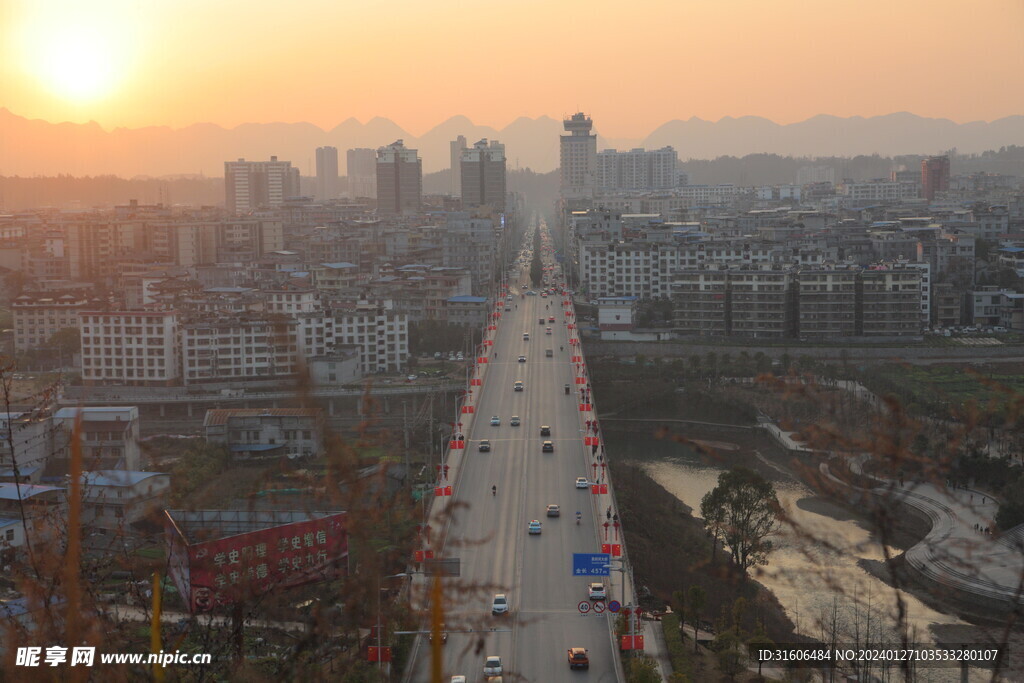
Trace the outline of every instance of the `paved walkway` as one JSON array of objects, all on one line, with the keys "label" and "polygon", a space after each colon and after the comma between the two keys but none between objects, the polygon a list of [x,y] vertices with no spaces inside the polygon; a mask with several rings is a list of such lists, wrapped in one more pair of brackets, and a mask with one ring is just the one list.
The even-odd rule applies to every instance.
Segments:
[{"label": "paved walkway", "polygon": [[[1003,603],[1008,607],[1016,603],[1024,605],[1024,526],[1019,526],[997,537],[984,532],[985,528],[995,529],[994,517],[998,509],[998,503],[988,494],[969,489],[951,489],[929,482],[908,482],[905,486],[872,476],[882,485],[871,490],[877,495],[892,497],[924,513],[931,522],[931,528],[925,538],[904,553],[906,561],[923,575],[945,587]],[[863,474],[860,462],[852,462],[850,466],[855,473]]]}]

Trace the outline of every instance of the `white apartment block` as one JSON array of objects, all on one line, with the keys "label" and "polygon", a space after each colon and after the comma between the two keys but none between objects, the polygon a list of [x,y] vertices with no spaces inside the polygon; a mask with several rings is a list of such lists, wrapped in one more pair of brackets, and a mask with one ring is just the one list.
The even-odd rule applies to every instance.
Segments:
[{"label": "white apartment block", "polygon": [[336,315],[336,336],[339,344],[354,345],[359,347],[362,372],[366,374],[381,372],[401,371],[405,367],[408,357],[408,317],[404,314],[395,313],[391,307],[391,301],[377,307],[366,302],[361,302],[355,311],[339,311]]},{"label": "white apartment block", "polygon": [[319,294],[315,289],[301,290],[288,290],[264,290],[265,302],[265,310],[269,313],[279,313],[290,315],[301,313],[311,313],[322,309],[319,299]]},{"label": "white apartment block", "polygon": [[113,406],[109,407],[90,407],[60,408],[54,415],[54,456],[63,460],[69,460],[72,441],[77,423],[79,427],[78,437],[83,459],[83,466],[92,469],[121,469],[136,470],[141,467],[140,424],[138,408],[134,406]]},{"label": "white apartment block", "polygon": [[180,381],[178,327],[178,312],[166,311],[79,311],[81,342],[82,380],[85,385],[110,384],[141,386],[158,385],[177,385]]},{"label": "white apartment block", "polygon": [[604,150],[597,154],[597,191],[642,190],[657,190],[674,188],[679,184],[678,155],[671,146],[655,150],[647,150],[640,148],[622,152],[612,149]]},{"label": "white apartment block", "polygon": [[917,198],[920,193],[920,183],[907,181],[873,180],[862,182],[844,182],[837,187],[838,193],[854,201],[900,201]]},{"label": "white apartment block", "polygon": [[0,429],[4,435],[0,443],[0,479],[7,481],[14,481],[14,462],[17,461],[19,482],[38,483],[54,447],[53,418],[34,415],[30,412],[23,413],[0,413]]},{"label": "white apartment block", "polygon": [[89,300],[79,295],[66,294],[42,296],[22,295],[14,300],[11,307],[12,311],[15,336],[15,350],[26,351],[43,347],[55,333],[63,329],[79,327],[79,312],[89,307]]},{"label": "white apartment block", "polygon": [[671,274],[680,267],[681,245],[670,243],[634,242],[583,242],[579,249],[581,283],[589,297],[637,297],[641,299],[653,299],[667,297],[671,294]]},{"label": "white apartment block", "polygon": [[237,381],[289,376],[299,373],[306,359],[324,355],[333,349],[335,344],[335,319],[322,311],[287,315],[253,315],[207,321],[188,321],[181,325],[182,376],[186,385],[206,382]]}]

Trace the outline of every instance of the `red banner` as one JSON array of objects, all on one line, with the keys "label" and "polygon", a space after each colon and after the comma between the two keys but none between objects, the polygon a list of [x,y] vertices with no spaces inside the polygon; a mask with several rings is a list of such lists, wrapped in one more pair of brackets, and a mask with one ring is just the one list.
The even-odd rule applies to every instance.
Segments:
[{"label": "red banner", "polygon": [[448,447],[452,450],[461,449],[465,448],[465,440],[451,440]]},{"label": "red banner", "polygon": [[475,379],[471,379],[471,386],[482,386],[482,379],[477,378]]},{"label": "red banner", "polygon": [[591,487],[592,493],[596,495],[601,494],[607,494],[608,492],[607,484],[592,484]]},{"label": "red banner", "polygon": [[622,553],[621,552],[621,544],[611,544],[611,555],[614,557],[620,557]]},{"label": "red banner", "polygon": [[590,411],[592,408],[592,404],[588,403],[581,403],[580,406],[580,411],[583,412]]},{"label": "red banner", "polygon": [[466,406],[462,406],[461,411],[462,414],[473,414],[475,411],[475,407],[470,405],[464,405]]},{"label": "red banner", "polygon": [[629,650],[644,650],[644,640],[642,635],[632,636],[626,636],[621,636],[621,640],[620,649],[624,651]]}]

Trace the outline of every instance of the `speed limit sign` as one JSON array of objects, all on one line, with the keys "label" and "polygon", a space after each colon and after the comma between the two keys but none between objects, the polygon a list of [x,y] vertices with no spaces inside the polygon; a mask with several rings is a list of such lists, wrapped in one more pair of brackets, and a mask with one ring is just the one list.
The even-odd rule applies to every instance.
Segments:
[{"label": "speed limit sign", "polygon": [[590,611],[591,607],[591,603],[588,601],[581,601],[578,605],[578,609],[581,614],[586,615]]}]

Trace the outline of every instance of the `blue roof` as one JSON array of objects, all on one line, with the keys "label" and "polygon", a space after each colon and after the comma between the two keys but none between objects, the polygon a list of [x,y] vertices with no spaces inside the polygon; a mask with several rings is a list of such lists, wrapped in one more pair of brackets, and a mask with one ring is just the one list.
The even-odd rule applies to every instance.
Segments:
[{"label": "blue roof", "polygon": [[204,289],[203,292],[218,293],[243,293],[253,291],[253,288],[247,287],[210,287]]},{"label": "blue roof", "polygon": [[333,263],[324,263],[320,265],[329,268],[336,269],[340,269],[357,268],[358,266],[354,264],[347,262],[337,262]]},{"label": "blue roof", "polygon": [[623,297],[600,297],[597,299],[599,302],[606,301],[635,301],[639,297],[633,296],[627,296]]},{"label": "blue roof", "polygon": [[482,297],[465,295],[460,295],[458,296],[451,297],[446,301],[454,303],[486,303],[488,299],[486,297]]},{"label": "blue roof", "polygon": [[[63,491],[63,487],[55,487],[38,485],[20,484],[20,489],[21,499],[24,500],[40,494],[56,491]],[[18,500],[18,496],[19,486],[12,483],[0,483],[0,499],[7,500]]]},{"label": "blue roof", "polygon": [[85,485],[106,486],[122,486],[120,487],[132,486],[148,478],[156,476],[166,476],[162,473],[158,472],[151,472],[120,470],[98,470],[100,471],[87,472],[83,473],[83,477]]},{"label": "blue roof", "polygon": [[1004,247],[997,250],[1001,252],[1012,253],[1017,253],[1024,252],[1024,247],[1012,246],[1014,247]]},{"label": "blue roof", "polygon": [[229,449],[233,452],[255,452],[268,451],[283,448],[285,444],[232,444]]}]

